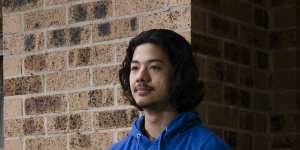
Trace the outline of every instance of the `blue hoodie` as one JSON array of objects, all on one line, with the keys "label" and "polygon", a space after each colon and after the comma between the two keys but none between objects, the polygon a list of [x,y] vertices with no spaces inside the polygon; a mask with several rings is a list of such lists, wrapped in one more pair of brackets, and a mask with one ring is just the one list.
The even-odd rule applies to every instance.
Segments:
[{"label": "blue hoodie", "polygon": [[144,135],[141,131],[141,126],[144,122],[144,117],[138,118],[133,124],[132,129],[126,138],[115,144],[110,147],[110,150],[228,150],[230,149],[228,145],[224,144],[222,140],[220,139],[209,130],[202,125],[197,113],[191,112],[183,112],[176,116],[174,120],[162,131],[158,138],[151,142],[148,137]]}]

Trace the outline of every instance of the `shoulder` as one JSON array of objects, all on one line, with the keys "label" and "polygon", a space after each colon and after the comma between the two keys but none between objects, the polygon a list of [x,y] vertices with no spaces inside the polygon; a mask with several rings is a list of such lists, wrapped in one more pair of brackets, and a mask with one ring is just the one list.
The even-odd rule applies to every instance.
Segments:
[{"label": "shoulder", "polygon": [[134,139],[131,137],[128,136],[124,138],[116,143],[112,144],[109,149],[110,150],[123,150],[128,149],[128,147],[132,145],[134,143]]},{"label": "shoulder", "polygon": [[204,144],[204,146],[203,150],[213,150],[211,149],[216,150],[230,150],[230,147],[222,141],[219,137],[212,135],[209,137],[208,138]]},{"label": "shoulder", "polygon": [[[212,131],[205,127],[201,125],[189,129],[185,134],[191,138],[192,139],[197,139],[193,142],[192,142],[195,147],[201,147],[201,150],[230,150],[230,147],[226,144],[225,144],[223,140],[213,133]],[[199,140],[200,139],[202,140]],[[195,144],[197,145],[194,145]]]}]

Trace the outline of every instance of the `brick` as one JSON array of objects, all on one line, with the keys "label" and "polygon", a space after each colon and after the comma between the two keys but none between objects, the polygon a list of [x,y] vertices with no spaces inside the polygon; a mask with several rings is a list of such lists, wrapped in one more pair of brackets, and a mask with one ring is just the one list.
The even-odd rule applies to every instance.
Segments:
[{"label": "brick", "polygon": [[110,22],[106,22],[98,24],[95,24],[93,27],[93,42],[103,41],[116,39],[121,38],[130,37],[136,35],[138,31],[138,26],[139,26],[137,17],[131,17],[133,18],[128,18],[116,20],[114,20]]},{"label": "brick", "polygon": [[81,110],[96,107],[102,107],[109,106],[113,105],[113,96],[112,89],[98,89],[96,90],[88,91],[72,93],[68,96],[70,108],[70,110]]},{"label": "brick", "polygon": [[107,18],[112,16],[112,1],[110,0],[101,0],[101,1],[85,3],[74,5],[69,8],[69,23],[74,23],[84,21],[86,21],[98,19],[102,19]]},{"label": "brick", "polygon": [[236,149],[243,149],[247,150],[245,149],[249,150],[252,149],[252,144],[253,142],[251,134],[247,133],[239,133],[238,136],[237,140],[237,144],[236,148],[237,147]]},{"label": "brick", "polygon": [[271,105],[271,101],[270,96],[268,93],[260,93],[256,92],[255,94],[254,92],[254,96],[252,104],[254,106],[252,106],[254,110],[260,111],[264,111],[266,112],[271,110],[272,109]]},{"label": "brick", "polygon": [[246,1],[232,0],[227,0],[225,1],[221,1],[221,6],[222,13],[226,16],[228,16],[239,20],[240,21],[244,22],[248,24],[253,24],[254,17],[253,8],[254,10],[253,6]]},{"label": "brick", "polygon": [[269,60],[269,54],[265,52],[260,51],[256,51],[255,54],[255,64],[258,68],[263,69],[267,69],[265,70],[269,69],[269,63],[270,65]]},{"label": "brick", "polygon": [[127,41],[126,43],[123,43],[117,44],[116,49],[116,59],[117,63],[121,63],[124,59],[126,54],[126,50],[128,46],[128,45]]},{"label": "brick", "polygon": [[89,42],[91,33],[89,28],[91,27],[88,24],[87,26],[75,27],[63,29],[59,29],[50,31],[47,32],[47,36],[48,40],[47,44],[47,48],[53,48],[67,46],[71,46],[75,45],[86,44]]},{"label": "brick", "polygon": [[234,83],[238,83],[238,70],[239,72],[238,68],[239,69],[237,65],[230,64],[226,63],[224,63],[224,81],[227,82]]},{"label": "brick", "polygon": [[208,106],[208,113],[207,111],[208,119],[208,125],[215,125],[225,127],[237,128],[238,124],[238,114],[237,110],[232,109],[228,108],[226,108],[218,106]]},{"label": "brick", "polygon": [[232,149],[236,148],[237,144],[237,137],[238,139],[237,135],[238,136],[237,132],[229,131],[225,131],[224,134],[224,139],[225,143],[229,144],[229,145]]},{"label": "brick", "polygon": [[265,89],[270,89],[271,85],[271,83],[269,83],[273,80],[271,80],[271,76],[270,74],[263,71],[259,71],[257,70],[253,72],[253,76],[254,86],[255,88],[262,89],[267,90]]},{"label": "brick", "polygon": [[224,100],[225,104],[230,105],[237,105],[240,100],[239,97],[239,90],[237,88],[230,86],[224,86]]},{"label": "brick", "polygon": [[297,51],[293,51],[295,50],[291,51],[275,51],[271,54],[274,54],[272,55],[273,59],[272,59],[274,70],[278,70],[279,71],[281,69],[291,69],[296,67],[297,63],[298,60],[300,62],[297,58],[298,58],[297,55]]},{"label": "brick", "polygon": [[43,32],[39,32],[39,33],[30,34],[26,34],[24,37],[24,49],[26,52],[31,51],[35,51],[40,50],[46,47],[45,46],[44,40],[45,42],[44,34]]},{"label": "brick", "polygon": [[93,80],[94,84],[98,86],[101,85],[114,84],[118,84],[119,82],[118,78],[118,74],[119,66],[106,66],[108,67],[104,67],[96,68],[93,72]]},{"label": "brick", "polygon": [[48,74],[46,78],[46,90],[49,91],[68,90],[72,90],[76,89],[83,88],[90,86],[90,74],[88,69],[81,69],[77,70],[73,70],[60,72]]},{"label": "brick", "polygon": [[259,149],[263,150],[270,149],[269,146],[270,148],[270,141],[269,137],[268,137],[264,135],[256,135],[254,136],[253,145],[254,149]]},{"label": "brick", "polygon": [[3,60],[3,68],[4,66],[3,71],[4,69],[3,73],[3,77],[5,78],[13,76],[17,76],[22,74],[22,61],[23,61],[21,57],[4,57]]},{"label": "brick", "polygon": [[65,52],[54,52],[52,53],[47,53],[46,56],[46,61],[47,71],[58,71],[62,70],[66,68],[65,55],[66,55]]},{"label": "brick", "polygon": [[44,121],[42,117],[38,117],[34,118],[17,119],[5,120],[4,123],[4,136],[7,137],[19,137],[25,135],[39,135],[44,134]]},{"label": "brick", "polygon": [[[294,52],[297,54],[295,54],[296,58],[296,65],[298,69],[300,66],[300,58],[299,60],[300,56],[300,52],[298,51]],[[298,59],[297,60],[297,58],[298,58]]]},{"label": "brick", "polygon": [[88,91],[89,99],[88,103],[89,107],[100,107],[113,105],[113,95],[112,90],[107,89],[105,90],[97,90],[89,91],[89,93]]},{"label": "brick", "polygon": [[233,62],[242,64],[247,65],[251,65],[251,59],[252,59],[251,55],[251,51],[249,49],[235,44],[229,43],[225,42],[227,43],[224,43],[224,57],[225,59]]},{"label": "brick", "polygon": [[54,53],[49,53],[34,55],[30,55],[25,58],[24,63],[25,71],[27,72],[31,72],[50,71],[56,71],[63,70],[65,67],[65,52],[52,52]]},{"label": "brick", "polygon": [[216,16],[210,15],[208,15],[208,32],[214,35],[231,39],[237,39],[238,37],[238,25],[236,23],[228,21],[229,20],[222,19]]},{"label": "brick", "polygon": [[19,139],[14,139],[6,140],[8,139],[4,140],[5,150],[23,150],[23,144],[22,139],[21,139],[17,138]]},{"label": "brick", "polygon": [[128,99],[127,99],[123,93],[123,91],[121,87],[118,87],[116,91],[117,91],[117,99],[118,105],[129,105],[130,103]]},{"label": "brick", "polygon": [[41,8],[43,4],[43,0],[12,0],[8,1],[3,1],[2,5],[3,7],[3,12],[5,13],[12,12],[23,11],[36,8]]},{"label": "brick", "polygon": [[191,4],[191,0],[170,0],[169,3],[170,6],[181,5],[187,5]]},{"label": "brick", "polygon": [[70,2],[75,2],[80,0],[48,0],[44,2],[46,6],[51,6],[64,4]]},{"label": "brick", "polygon": [[283,112],[296,111],[298,110],[297,105],[297,97],[296,92],[275,92],[274,94],[273,92],[272,106],[272,110],[276,112]]},{"label": "brick", "polygon": [[272,0],[270,1],[272,6],[272,7],[276,7],[291,6],[296,5],[297,0]]},{"label": "brick", "polygon": [[92,128],[92,117],[90,113],[88,112],[83,112],[81,113],[75,113],[70,115],[69,120],[69,129],[72,130],[88,130]]},{"label": "brick", "polygon": [[26,115],[34,115],[48,113],[62,112],[66,111],[67,107],[67,103],[64,96],[62,95],[53,95],[49,96],[43,96],[27,98],[25,101],[25,111]]},{"label": "brick", "polygon": [[193,0],[192,5],[199,7],[205,8],[211,10],[215,12],[221,13],[222,11],[222,4],[220,0],[196,0],[198,1],[194,1]]},{"label": "brick", "polygon": [[240,85],[246,86],[249,87],[253,87],[254,85],[254,79],[253,70],[249,68],[244,67],[240,67],[239,72],[240,76],[238,77],[240,78],[239,81]]},{"label": "brick", "polygon": [[98,45],[100,46],[92,47],[88,47],[84,48],[74,49],[69,52],[69,62],[70,66],[84,66],[88,65],[105,64],[112,63],[113,59],[113,50],[112,45]]},{"label": "brick", "polygon": [[267,131],[268,127],[268,117],[270,116],[263,113],[255,113],[254,116],[254,123],[255,121],[253,128],[254,126],[254,131],[261,133],[266,133],[268,130]]},{"label": "brick", "polygon": [[110,133],[100,133],[84,134],[80,134],[80,133],[71,136],[70,145],[70,149],[75,150],[91,150],[108,149],[112,143],[113,141],[112,134]]},{"label": "brick", "polygon": [[21,32],[23,31],[22,24],[22,19],[20,15],[11,15],[3,17],[3,31],[5,35],[7,34],[11,34]]},{"label": "brick", "polygon": [[42,71],[46,68],[46,60],[45,55],[33,55],[31,56],[27,56],[24,61],[24,65],[26,70]]},{"label": "brick", "polygon": [[218,39],[213,38],[199,34],[196,34],[192,33],[192,42],[193,50],[202,54],[203,54],[211,56],[220,57],[222,53],[222,48],[221,41]]},{"label": "brick", "polygon": [[4,120],[3,126],[4,132],[4,137],[18,137],[24,135],[23,124],[23,119],[11,119],[9,120]]},{"label": "brick", "polygon": [[134,14],[138,13],[145,12],[157,9],[160,9],[164,8],[165,2],[166,1],[156,0],[142,0],[144,1],[136,0],[126,0],[128,1],[120,0],[116,0],[116,15],[119,16]]},{"label": "brick", "polygon": [[[207,20],[206,13],[202,12],[197,12],[199,13],[192,13],[191,16],[191,17],[193,21],[191,21],[191,25],[193,33],[194,32],[206,32],[207,30],[207,22],[206,22]],[[192,12],[195,11],[198,9],[192,6]]]},{"label": "brick", "polygon": [[24,134],[27,135],[40,135],[45,133],[44,124],[44,119],[41,117],[38,117],[34,118],[28,118],[24,119],[23,130],[24,130]]},{"label": "brick", "polygon": [[18,98],[14,99],[5,99],[4,102],[4,108],[3,106],[4,112],[4,118],[17,117],[18,117],[22,116],[23,112],[22,114],[22,100]]},{"label": "brick", "polygon": [[205,77],[209,80],[222,81],[224,80],[224,66],[223,62],[214,60],[212,59],[207,59],[207,69]]},{"label": "brick", "polygon": [[296,47],[296,30],[294,29],[290,29],[288,30],[272,32],[270,34],[270,47],[274,49],[275,49],[285,48]]},{"label": "brick", "polygon": [[141,29],[142,31],[151,29],[156,28],[165,28],[174,30],[179,29],[191,28],[191,8],[170,8],[172,9],[166,11],[155,13],[149,14],[142,16],[141,15],[140,21]]},{"label": "brick", "polygon": [[297,82],[297,76],[295,71],[277,71],[272,73],[272,87],[275,89],[297,89],[297,85],[296,80]]},{"label": "brick", "polygon": [[118,110],[102,112],[98,112],[94,113],[94,127],[97,128],[104,129],[113,128],[130,127],[131,124],[134,118],[137,117],[137,112],[138,111],[130,109],[132,110]]},{"label": "brick", "polygon": [[28,94],[37,93],[41,93],[43,89],[42,79],[41,76],[23,76],[25,77],[21,77],[9,79],[4,80],[4,90],[5,96],[21,95]]},{"label": "brick", "polygon": [[25,141],[26,149],[31,150],[65,150],[67,149],[67,137],[65,136],[56,136],[54,137],[44,137],[34,138],[26,139]]},{"label": "brick", "polygon": [[268,32],[264,30],[254,29],[256,28],[247,27],[242,25],[240,28],[240,41],[245,44],[252,46],[258,47],[261,48],[267,48],[269,44],[268,43],[269,38],[268,36]]},{"label": "brick", "polygon": [[65,8],[56,8],[57,9],[38,10],[40,11],[31,12],[24,15],[24,23],[25,27],[24,27],[26,31],[38,29],[53,27],[61,26],[66,24],[66,15]]},{"label": "brick", "polygon": [[20,54],[24,52],[24,35],[8,35],[3,37],[3,54],[5,55]]},{"label": "brick", "polygon": [[69,116],[67,115],[59,115],[55,116],[48,116],[47,119],[47,132],[50,133],[57,133],[66,132],[69,128]]},{"label": "brick", "polygon": [[126,131],[121,131],[117,132],[117,140],[119,141],[128,136],[128,135],[130,131],[128,130],[124,130]]},{"label": "brick", "polygon": [[252,131],[254,127],[254,115],[252,113],[244,111],[241,111],[239,114],[239,128],[243,130],[245,130]]},{"label": "brick", "polygon": [[205,92],[206,90],[204,98],[205,102],[206,101],[218,103],[222,103],[223,101],[223,95],[224,89],[222,84],[217,82],[212,82],[206,81],[204,85],[205,85]]},{"label": "brick", "polygon": [[68,99],[70,110],[70,111],[81,110],[85,110],[89,108],[88,103],[89,99],[90,99],[87,91],[83,91],[85,92],[80,92],[72,93],[68,95]]},{"label": "brick", "polygon": [[206,59],[200,55],[196,54],[194,54],[194,58],[196,65],[198,69],[199,74],[198,78],[203,79],[201,80],[205,79],[205,73],[207,69],[206,68]]},{"label": "brick", "polygon": [[261,9],[256,8],[255,10],[254,8],[254,21],[255,25],[262,27],[266,29],[270,28],[269,27],[269,22],[270,18],[267,10]]},{"label": "brick", "polygon": [[238,103],[241,108],[250,108],[251,105],[252,95],[250,92],[251,91],[244,90],[240,90],[239,93],[239,99],[240,99]]}]

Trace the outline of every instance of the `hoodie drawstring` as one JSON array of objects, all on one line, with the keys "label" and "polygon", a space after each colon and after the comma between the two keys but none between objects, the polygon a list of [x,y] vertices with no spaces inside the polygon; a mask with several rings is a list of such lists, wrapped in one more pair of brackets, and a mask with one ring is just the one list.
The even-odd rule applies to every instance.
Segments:
[{"label": "hoodie drawstring", "polygon": [[140,146],[141,137],[141,133],[138,133],[137,136],[138,139],[137,150],[139,150]]}]

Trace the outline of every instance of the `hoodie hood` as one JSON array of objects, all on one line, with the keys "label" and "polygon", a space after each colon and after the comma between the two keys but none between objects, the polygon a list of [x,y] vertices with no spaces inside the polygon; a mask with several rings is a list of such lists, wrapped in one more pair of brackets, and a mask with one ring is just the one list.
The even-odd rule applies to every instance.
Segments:
[{"label": "hoodie hood", "polygon": [[[162,132],[160,135],[154,142],[157,141],[162,142],[162,138],[165,142],[166,141],[177,135],[179,133],[184,131],[192,126],[201,125],[201,122],[198,116],[198,113],[194,112],[183,112],[179,114],[167,125],[167,126]],[[141,141],[142,143],[147,144],[144,142],[150,142],[148,138],[143,134],[141,128],[144,123],[145,119],[143,115],[136,120],[135,120],[132,126],[132,129],[129,135],[134,137]]]}]

